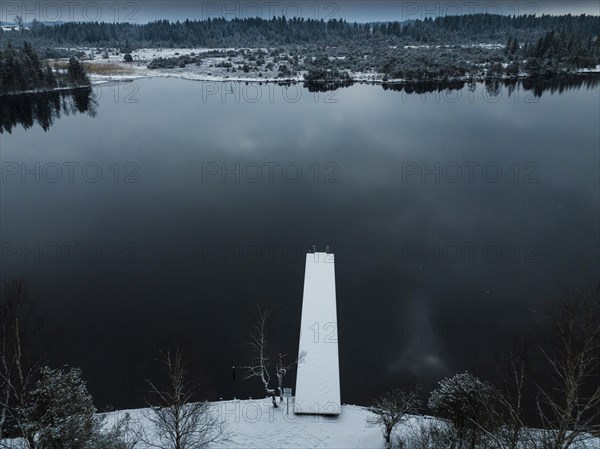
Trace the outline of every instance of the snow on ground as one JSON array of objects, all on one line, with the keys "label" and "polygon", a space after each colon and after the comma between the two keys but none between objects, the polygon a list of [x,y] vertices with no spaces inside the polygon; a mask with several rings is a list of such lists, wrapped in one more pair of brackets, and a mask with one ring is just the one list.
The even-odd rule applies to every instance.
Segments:
[{"label": "snow on ground", "polygon": [[[481,44],[457,45],[406,45],[402,47],[405,49],[416,49],[447,48],[449,49],[458,47],[463,48],[476,48],[493,49],[497,49],[504,48],[504,45],[500,44],[486,43],[479,43]],[[398,46],[391,46],[390,48],[398,49]]]},{"label": "snow on ground", "polygon": [[[74,48],[64,47],[63,49],[82,51],[88,56],[84,61],[93,83],[97,84],[108,81],[131,81],[142,78],[159,77],[178,78],[197,81],[216,82],[303,82],[305,71],[299,71],[296,75],[283,78],[279,78],[277,69],[267,70],[265,66],[261,72],[251,71],[247,73],[239,70],[235,72],[227,72],[226,68],[214,66],[220,63],[228,61],[228,57],[204,57],[199,65],[189,64],[184,68],[158,69],[150,69],[146,66],[155,58],[174,58],[187,55],[197,55],[213,51],[226,52],[232,50],[242,50],[238,48],[171,48],[161,49],[149,48],[139,49],[132,52],[133,62],[128,63],[123,60],[124,53],[120,53],[113,49],[107,51],[108,58],[103,58],[102,53],[90,48]],[[373,71],[367,72],[351,72],[354,81],[379,84],[383,82],[383,74]],[[463,47],[470,47],[501,48],[496,44],[463,45]],[[579,69],[578,73],[600,73],[600,65],[593,69]],[[410,45],[403,48],[433,48],[427,45]],[[385,81],[400,83],[406,81],[401,79],[395,79]],[[265,51],[269,49],[245,49],[251,53],[260,50]],[[234,62],[245,63],[239,58],[235,58]],[[268,57],[264,59],[268,62],[272,59]],[[61,62],[66,63],[67,59],[62,59]],[[447,47],[439,45],[435,48]]]},{"label": "snow on ground", "polygon": [[587,68],[579,69],[578,73],[600,73],[600,65],[598,65],[594,68]]},{"label": "snow on ground", "polygon": [[22,91],[4,93],[3,95],[8,96],[16,95],[31,94],[37,94],[42,93],[53,92],[70,91],[77,88],[84,88],[89,86],[85,86],[73,87],[74,86],[62,87],[57,87],[49,89],[34,89]]},{"label": "snow on ground", "polygon": [[[288,415],[285,401],[277,409],[273,408],[270,397],[264,399],[238,400],[225,401],[212,403],[212,411],[225,422],[225,429],[228,434],[228,440],[210,445],[210,449],[251,448],[304,449],[313,448],[360,449],[379,449],[385,447],[381,429],[368,426],[366,421],[367,417],[372,415],[366,408],[353,405],[342,405],[342,413],[338,416],[298,415],[293,414],[293,398],[290,399]],[[147,418],[148,409],[115,412],[109,415],[109,420],[114,420],[130,412],[132,420],[137,420],[146,428],[150,428]],[[147,449],[144,445],[139,449]]]},{"label": "snow on ground", "polygon": [[[212,412],[224,422],[227,440],[209,445],[209,449],[250,449],[254,448],[301,449],[315,448],[358,449],[379,449],[384,447],[384,442],[380,428],[367,426],[366,419],[370,413],[363,407],[348,405],[343,406],[342,414],[338,416],[294,415],[292,398],[289,405],[289,416],[284,402],[276,409],[272,406],[270,397],[264,399],[236,400],[216,402],[211,404]],[[106,414],[105,424],[108,428],[128,413],[134,427],[142,428],[152,444],[152,424],[148,419],[149,409],[136,409],[119,411]],[[0,448],[23,449],[22,442],[17,440],[7,441],[0,441]],[[151,449],[145,444],[138,444],[135,449]]]},{"label": "snow on ground", "polygon": [[[270,72],[265,68],[262,72],[263,76],[259,76],[259,72],[227,72],[226,68],[214,67],[216,63],[229,61],[227,57],[205,57],[199,66],[190,63],[184,68],[160,69],[150,69],[146,66],[154,59],[161,58],[166,59],[195,54],[196,55],[213,51],[226,52],[232,50],[241,50],[232,48],[175,48],[157,49],[149,48],[141,49],[131,52],[133,62],[128,63],[123,60],[124,54],[113,49],[107,51],[108,58],[103,58],[102,54],[91,48],[63,48],[65,49],[85,52],[88,59],[84,60],[91,78],[92,82],[111,81],[126,81],[149,77],[173,77],[191,80],[220,82],[225,81],[248,82],[272,82],[303,81],[304,71],[292,77],[278,78],[276,70]],[[267,50],[265,49],[252,49],[250,51]],[[67,58],[60,61],[66,62]]]},{"label": "snow on ground", "polygon": [[[19,28],[18,25],[2,25],[0,28],[2,28],[3,31],[18,31]],[[23,26],[23,30],[29,30],[29,27]]]},{"label": "snow on ground", "polygon": [[[262,399],[234,400],[211,403],[212,412],[224,422],[228,438],[225,442],[211,444],[208,449],[247,449],[258,448],[297,449],[320,448],[351,449],[381,449],[385,447],[380,427],[372,427],[367,424],[367,418],[373,415],[364,407],[352,405],[343,405],[341,414],[337,416],[293,415],[293,399],[290,399],[289,416],[286,412],[285,401],[275,410],[271,404],[271,397]],[[147,435],[151,435],[152,427],[147,417],[152,412],[148,409],[121,410],[106,415],[106,426],[110,425],[126,415],[130,415],[132,423],[142,427]],[[396,435],[406,436],[420,427],[436,423],[436,419],[426,416],[414,416],[397,428]],[[10,442],[3,440],[0,448],[23,449],[17,440]],[[600,439],[588,442],[586,449],[600,449]],[[144,444],[137,444],[135,449],[147,449],[151,447]]]},{"label": "snow on ground", "polygon": [[[256,401],[240,401],[225,403],[220,403],[219,408],[231,434],[229,441],[213,447],[218,448],[331,448],[383,448],[383,440],[381,432],[378,428],[367,427],[366,418],[371,413],[361,407],[348,405],[343,407],[342,415],[329,417],[313,415],[293,415],[293,404],[290,404],[290,415],[286,414],[286,407],[282,406],[276,409],[272,408],[268,399]],[[234,414],[227,415],[226,410],[240,410],[239,420]],[[256,416],[260,417],[260,421],[256,422]]]}]

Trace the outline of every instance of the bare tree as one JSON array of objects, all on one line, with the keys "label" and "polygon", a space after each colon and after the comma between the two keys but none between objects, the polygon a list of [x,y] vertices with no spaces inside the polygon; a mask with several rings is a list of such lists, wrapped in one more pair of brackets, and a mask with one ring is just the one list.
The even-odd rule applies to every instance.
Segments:
[{"label": "bare tree", "polygon": [[[471,438],[471,448],[476,447],[478,438],[486,446],[507,449],[515,449],[527,447],[523,444],[529,436],[529,430],[525,425],[522,414],[524,373],[519,366],[512,366],[516,389],[513,393],[506,389],[493,388],[488,392],[478,393],[480,405],[476,415],[467,417],[467,422],[474,430],[475,439]],[[477,433],[482,434],[477,438]]]},{"label": "bare tree", "polygon": [[538,383],[537,409],[545,429],[550,429],[544,434],[549,448],[555,449],[567,449],[575,443],[600,432],[600,386],[598,382],[600,375],[600,299],[597,292],[581,291],[567,295],[565,299],[553,307],[550,312],[550,331],[548,344],[540,348],[550,377],[549,383]]},{"label": "bare tree", "polygon": [[494,390],[495,397],[493,401],[488,402],[487,413],[490,417],[490,422],[495,422],[501,425],[492,432],[479,425],[481,430],[485,432],[489,439],[495,442],[498,447],[502,447],[508,449],[516,449],[522,446],[522,442],[524,438],[524,433],[526,429],[523,417],[524,385],[525,379],[525,370],[522,361],[514,360],[511,365],[512,383],[512,391],[508,388]]},{"label": "bare tree", "polygon": [[249,379],[257,376],[261,381],[265,390],[268,395],[275,396],[275,390],[270,387],[269,361],[268,354],[269,347],[266,333],[268,320],[270,315],[270,311],[263,311],[259,306],[258,311],[258,317],[251,340],[250,344],[252,348],[254,357],[251,365],[244,367],[249,371],[245,379]]},{"label": "bare tree", "polygon": [[281,403],[283,400],[283,382],[284,378],[287,373],[287,371],[294,367],[298,363],[295,361],[286,364],[285,360],[288,354],[281,354],[281,352],[278,356],[278,360],[276,364],[276,374],[278,382],[277,386],[277,390]]},{"label": "bare tree", "polygon": [[391,436],[393,431],[396,426],[407,419],[409,414],[416,414],[420,406],[420,400],[417,392],[412,389],[404,389],[396,388],[387,391],[375,399],[369,410],[376,416],[369,417],[367,421],[369,425],[377,426],[381,426],[387,447],[391,447]]},{"label": "bare tree", "polygon": [[285,363],[286,354],[279,354],[277,362],[275,364],[275,373],[277,380],[277,391],[270,386],[271,380],[270,371],[271,367],[270,356],[270,347],[267,336],[268,327],[268,323],[270,316],[270,311],[261,309],[259,306],[257,320],[250,343],[252,350],[253,357],[252,364],[244,367],[248,373],[245,380],[256,377],[260,379],[266,394],[272,397],[272,404],[277,408],[276,393],[280,397],[280,401],[283,401],[283,383],[284,377],[291,368],[297,364],[297,360],[290,363]]},{"label": "bare tree", "polygon": [[[25,407],[28,393],[32,385],[37,368],[30,353],[29,342],[32,331],[33,315],[33,308],[30,298],[28,284],[22,279],[14,279],[6,282],[3,286],[0,299],[0,437],[2,436],[9,421],[21,428],[19,411]],[[29,445],[33,447],[33,438],[28,437]]]},{"label": "bare tree", "polygon": [[522,447],[528,430],[524,421],[524,406],[526,395],[526,388],[527,378],[529,374],[527,368],[527,352],[526,335],[517,334],[512,337],[512,347],[502,352],[508,356],[503,356],[501,365],[496,367],[494,377],[499,378],[493,388],[493,399],[485,398],[481,401],[485,408],[484,413],[489,417],[488,422],[497,423],[497,427],[482,426],[477,420],[471,420],[485,435],[488,440],[494,443],[497,448],[516,449]]},{"label": "bare tree", "polygon": [[148,415],[148,419],[152,422],[154,432],[150,438],[144,438],[147,445],[161,449],[197,449],[218,441],[225,439],[224,425],[219,416],[214,414],[208,401],[199,401],[197,386],[189,381],[183,348],[178,347],[173,351],[161,352],[161,362],[164,366],[167,376],[167,381],[164,389],[160,388],[154,383],[149,381],[151,399],[148,403],[152,408]]}]

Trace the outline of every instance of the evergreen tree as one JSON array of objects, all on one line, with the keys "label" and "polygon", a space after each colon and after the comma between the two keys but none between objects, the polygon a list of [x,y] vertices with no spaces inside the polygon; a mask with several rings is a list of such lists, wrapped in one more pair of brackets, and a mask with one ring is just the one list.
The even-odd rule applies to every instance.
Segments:
[{"label": "evergreen tree", "polygon": [[44,367],[40,373],[40,379],[31,394],[30,404],[24,411],[25,421],[24,428],[26,435],[36,435],[36,441],[41,448],[48,449],[85,449],[88,442],[93,439],[94,433],[98,424],[95,417],[96,410],[93,404],[92,399],[81,376],[81,371],[77,369],[61,370]]},{"label": "evergreen tree", "polygon": [[517,40],[516,38],[512,40],[512,42],[509,51],[510,54],[515,54],[519,49],[519,45]]},{"label": "evergreen tree", "polygon": [[89,80],[82,65],[74,58],[70,59],[66,75],[51,69],[47,61],[43,61],[30,43],[25,41],[17,51],[10,40],[0,53],[0,95],[8,93],[21,92],[31,90],[46,90],[55,88],[59,85],[77,87],[89,85]]},{"label": "evergreen tree", "polygon": [[70,82],[72,86],[77,86],[89,84],[89,80],[82,65],[74,56],[69,59],[68,70],[68,74]]},{"label": "evergreen tree", "polygon": [[509,54],[513,45],[513,39],[512,35],[508,37],[508,40],[504,49],[504,55]]}]

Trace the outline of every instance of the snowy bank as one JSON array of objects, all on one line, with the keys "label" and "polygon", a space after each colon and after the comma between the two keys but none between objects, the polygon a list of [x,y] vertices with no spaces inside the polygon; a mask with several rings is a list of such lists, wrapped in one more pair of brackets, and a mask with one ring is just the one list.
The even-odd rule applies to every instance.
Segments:
[{"label": "snowy bank", "polygon": [[[343,405],[340,416],[293,415],[293,397],[290,401],[288,415],[285,401],[277,408],[272,408],[271,397],[262,399],[236,400],[215,402],[211,403],[211,410],[224,424],[227,439],[221,442],[210,444],[209,449],[243,449],[261,448],[296,449],[319,448],[352,449],[383,449],[385,445],[380,427],[372,427],[367,424],[367,418],[374,415],[365,407],[353,405]],[[107,428],[128,414],[133,427],[139,428],[149,437],[153,434],[152,424],[148,417],[151,409],[132,409],[104,414]],[[407,438],[418,434],[419,429],[441,423],[437,419],[427,416],[413,416],[396,428],[395,435]],[[25,449],[23,442],[18,440],[2,440],[0,444],[0,448],[17,449]],[[600,449],[600,438],[587,440],[586,445],[574,445],[572,449]],[[153,447],[139,442],[134,449],[149,449]]]}]

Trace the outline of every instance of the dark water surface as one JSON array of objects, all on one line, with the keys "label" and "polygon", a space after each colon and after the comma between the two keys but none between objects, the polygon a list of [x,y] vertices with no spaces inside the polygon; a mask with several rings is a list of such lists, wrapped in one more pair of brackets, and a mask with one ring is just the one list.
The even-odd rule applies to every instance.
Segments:
[{"label": "dark water surface", "polygon": [[596,280],[599,272],[599,146],[600,96],[597,84],[540,92],[517,87],[477,88],[422,94],[358,85],[332,92],[311,93],[301,87],[213,84],[170,79],[150,79],[96,88],[91,114],[80,103],[44,121],[47,132],[30,117],[27,131],[2,117],[12,130],[0,135],[2,171],[1,202],[2,279],[20,275],[30,282],[47,324],[61,334],[48,356],[53,364],[67,363],[82,367],[98,403],[120,407],[142,405],[145,378],[163,338],[177,331],[191,335],[208,383],[217,397],[262,395],[258,382],[232,381],[231,367],[248,363],[247,341],[257,303],[272,307],[274,350],[296,355],[304,270],[304,254],[312,244],[335,249],[342,395],[343,402],[365,402],[385,385],[422,378],[427,383],[484,362],[503,338],[538,321],[540,307],[568,287]]}]

